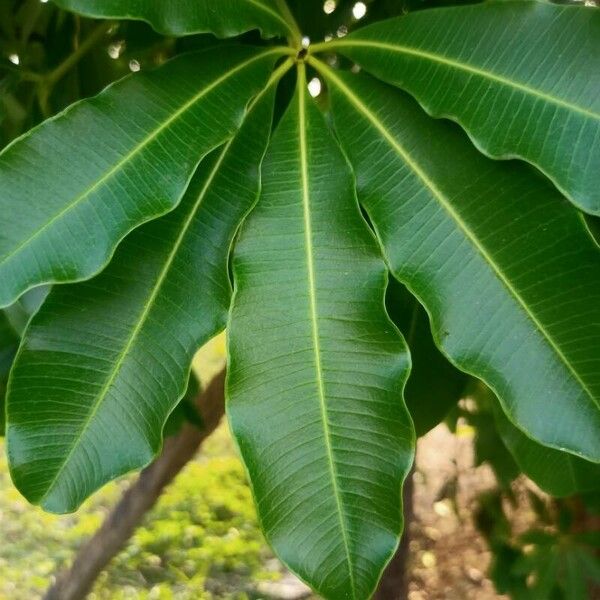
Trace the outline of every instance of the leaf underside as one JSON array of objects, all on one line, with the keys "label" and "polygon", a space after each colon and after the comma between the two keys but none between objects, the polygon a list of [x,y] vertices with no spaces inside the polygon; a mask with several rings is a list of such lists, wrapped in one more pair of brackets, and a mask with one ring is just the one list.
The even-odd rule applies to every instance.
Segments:
[{"label": "leaf underside", "polygon": [[80,102],[54,118],[47,121],[10,145],[0,156],[0,212],[3,222],[0,232],[0,306],[7,306],[27,289],[46,282],[69,282],[90,277],[104,266],[119,241],[135,227],[170,210],[179,202],[200,159],[232,136],[240,125],[248,101],[267,79],[274,62],[282,51],[232,46],[225,53],[219,48],[178,57],[153,72],[135,74],[111,86],[94,98]]},{"label": "leaf underside", "polygon": [[98,487],[124,472],[147,465],[159,449],[164,422],[186,390],[192,357],[197,349],[225,327],[230,298],[227,255],[240,222],[255,202],[259,187],[259,168],[268,140],[274,97],[273,86],[257,101],[235,139],[214,151],[201,163],[181,204],[172,212],[135,230],[121,245],[106,271],[89,281],[69,286],[56,286],[28,329],[12,373],[8,403],[9,425],[7,435],[12,477],[19,490],[32,502],[54,512],[71,512]]},{"label": "leaf underside", "polygon": [[379,78],[413,94],[430,114],[455,119],[466,129],[478,148],[492,157],[520,157],[536,165],[581,209],[592,214],[600,214],[600,70],[600,10],[536,2],[510,0],[421,11],[370,25],[331,45]]},{"label": "leaf underside", "polygon": [[410,419],[402,400],[402,390],[409,371],[408,350],[384,311],[385,268],[376,243],[358,211],[351,172],[329,132],[323,116],[308,97],[302,66],[296,95],[273,136],[263,167],[263,188],[259,202],[244,225],[233,256],[235,291],[229,327],[228,416],[249,473],[264,533],[284,562],[326,598],[368,598],[396,547],[402,526],[400,486],[413,460],[414,435]]},{"label": "leaf underside", "polygon": [[407,95],[367,77],[336,73],[321,65],[330,86],[337,132],[356,172],[359,195],[384,246],[391,270],[423,303],[431,317],[436,342],[457,367],[484,380],[497,393],[510,419],[540,443],[596,461],[600,461],[598,434],[600,430],[600,254],[579,216],[546,181],[521,164],[491,161],[478,153],[452,122],[430,120]]}]

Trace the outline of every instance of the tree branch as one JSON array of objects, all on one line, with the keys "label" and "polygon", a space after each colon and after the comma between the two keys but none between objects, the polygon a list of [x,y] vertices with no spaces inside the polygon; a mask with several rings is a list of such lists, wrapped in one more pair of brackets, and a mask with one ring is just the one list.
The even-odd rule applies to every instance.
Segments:
[{"label": "tree branch", "polygon": [[139,477],[124,494],[100,528],[94,535],[79,551],[70,569],[59,576],[44,596],[44,600],[80,600],[90,592],[96,579],[111,560],[125,545],[149,509],[154,505],[164,489],[194,456],[203,442],[217,427],[224,413],[224,388],[225,372],[221,371],[198,398],[197,405],[205,427],[201,430],[187,423],[177,435],[166,440],[161,454],[152,464],[142,471]]}]

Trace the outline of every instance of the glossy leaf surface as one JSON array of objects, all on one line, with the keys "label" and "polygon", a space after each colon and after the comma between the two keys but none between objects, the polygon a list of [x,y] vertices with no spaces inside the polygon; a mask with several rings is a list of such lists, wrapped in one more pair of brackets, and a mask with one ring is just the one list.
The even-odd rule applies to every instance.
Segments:
[{"label": "glossy leaf surface", "polygon": [[198,33],[210,32],[219,37],[227,37],[234,36],[253,29],[260,29],[266,37],[285,36],[290,33],[291,26],[282,15],[276,0],[199,0],[53,0],[59,6],[86,16],[116,19],[133,19],[146,21],[158,32],[168,35],[180,36]]},{"label": "glossy leaf surface", "polygon": [[496,392],[510,418],[540,443],[600,462],[600,254],[578,214],[547,182],[520,163],[491,161],[477,152],[453,123],[429,119],[409,96],[368,77],[339,73],[320,66],[327,77],[333,97],[333,111],[339,135],[357,174],[359,195],[381,239],[394,274],[421,300],[431,317],[434,338],[446,355],[461,369],[484,380]]},{"label": "glossy leaf surface", "polygon": [[247,467],[265,535],[283,561],[322,596],[332,600],[343,598],[364,599],[369,598],[386,563],[394,553],[402,527],[400,486],[413,460],[414,432],[401,396],[410,365],[406,347],[384,310],[386,271],[377,244],[359,212],[350,171],[321,114],[308,96],[302,66],[296,95],[274,134],[263,168],[263,189],[259,202],[243,228],[232,259],[236,288],[229,328],[228,415]]},{"label": "glossy leaf surface", "polygon": [[371,25],[331,44],[331,48],[348,56],[379,78],[399,86],[413,94],[431,115],[453,118],[466,129],[478,147],[493,157],[521,157],[539,167],[578,206],[589,213],[600,214],[600,70],[600,10],[535,2],[506,1],[422,11]]},{"label": "glossy leaf surface", "polygon": [[239,46],[180,56],[153,72],[136,74],[111,86],[95,98],[81,102],[17,140],[0,155],[0,212],[3,220],[0,232],[0,306],[8,305],[25,290],[41,283],[74,281],[91,276],[105,264],[118,242],[133,228],[172,209],[179,201],[200,159],[232,136],[241,123],[247,103],[265,81],[280,50],[264,50]]},{"label": "glossy leaf surface", "polygon": [[228,271],[228,251],[240,222],[256,200],[259,188],[259,167],[268,141],[274,96],[273,86],[255,105],[236,138],[210,154],[199,167],[178,209],[137,229],[122,243],[107,269],[96,278],[79,284],[55,287],[28,329],[13,370],[8,405],[8,451],[13,481],[28,500],[54,512],[70,512],[102,484],[127,471],[146,465],[159,450],[164,423],[186,390],[191,362],[196,349],[225,327],[230,298]]}]

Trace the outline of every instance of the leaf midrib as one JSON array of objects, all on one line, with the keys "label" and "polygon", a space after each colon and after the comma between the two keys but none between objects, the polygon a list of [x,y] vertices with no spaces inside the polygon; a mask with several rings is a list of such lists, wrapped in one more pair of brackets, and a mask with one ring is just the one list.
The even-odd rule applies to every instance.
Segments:
[{"label": "leaf midrib", "polygon": [[594,395],[575,370],[560,348],[527,305],[518,292],[511,284],[499,266],[478,239],[476,235],[462,218],[454,209],[443,193],[420,166],[393,136],[379,119],[346,85],[334,72],[320,61],[311,58],[310,63],[326,77],[331,80],[365,118],[379,131],[390,145],[396,151],[431,192],[479,253],[485,261],[492,269],[508,291],[512,295],[546,340],[564,365],[589,397],[594,405],[598,405]]},{"label": "leaf midrib", "polygon": [[[93,404],[92,409],[82,426],[60,468],[49,485],[46,492],[40,501],[41,504],[51,493],[78,446],[80,441],[106,397],[108,391],[116,379],[126,358],[129,353],[148,317],[156,299],[167,277],[189,229],[197,214],[199,208],[222,165],[235,139],[234,136],[226,143],[200,191],[197,199],[186,218],[161,271],[150,296],[144,305],[140,316],[109,377]],[[264,88],[252,101],[248,110],[249,112],[268,91],[289,69],[292,63],[289,59],[276,69]]]},{"label": "leaf midrib", "polygon": [[298,80],[299,117],[298,121],[302,188],[302,197],[305,245],[308,278],[311,327],[311,332],[313,344],[320,411],[328,462],[341,533],[347,561],[352,597],[356,598],[356,588],[347,533],[342,500],[338,484],[338,476],[331,443],[331,437],[323,378],[317,303],[314,261],[314,251],[312,237],[312,225],[310,201],[306,129],[306,74],[304,65],[300,62]]},{"label": "leaf midrib", "polygon": [[335,41],[330,43],[330,48],[343,47],[370,47],[404,54],[421,58],[497,82],[503,85],[513,88],[575,112],[596,120],[600,120],[600,114],[583,107],[517,81],[473,66],[438,54],[403,45],[353,39]]},{"label": "leaf midrib", "polygon": [[144,304],[142,310],[130,335],[105,383],[93,404],[88,415],[75,438],[75,440],[55,476],[49,485],[46,492],[39,502],[42,503],[51,493],[79,445],[83,436],[106,398],[107,394],[119,374],[124,363],[148,318],[157,297],[168,275],[177,254],[201,203],[224,159],[231,143],[231,140],[225,146],[202,189],[183,226],[170,253],[169,253],[157,280],[148,299]]},{"label": "leaf midrib", "polygon": [[89,198],[91,194],[114,175],[120,171],[122,167],[130,161],[172,124],[196,103],[231,76],[244,69],[254,62],[262,59],[271,54],[286,54],[288,50],[282,47],[272,49],[261,53],[237,65],[226,72],[196,94],[146,137],[103,175],[91,186],[78,196],[70,203],[10,252],[0,257],[0,266],[12,258],[50,227]]}]

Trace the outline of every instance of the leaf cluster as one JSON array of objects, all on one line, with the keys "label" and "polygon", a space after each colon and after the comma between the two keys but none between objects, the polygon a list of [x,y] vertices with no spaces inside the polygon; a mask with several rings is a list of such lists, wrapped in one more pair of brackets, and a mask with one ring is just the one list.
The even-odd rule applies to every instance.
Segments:
[{"label": "leaf cluster", "polygon": [[[517,0],[417,9],[414,3],[371,2],[362,22],[345,0],[324,11],[321,3],[254,0],[189,1],[55,0],[53,7],[44,20],[13,10],[5,28],[13,65],[3,82],[15,106],[36,103],[36,113],[22,130],[64,105],[71,105],[14,140],[0,155],[0,306],[9,307],[39,285],[56,284],[26,327],[6,386],[8,453],[13,481],[28,500],[54,512],[70,512],[107,481],[150,462],[160,448],[166,424],[187,390],[195,350],[228,328],[227,415],[247,469],[264,534],[285,563],[325,598],[369,598],[396,548],[402,529],[401,487],[414,459],[415,439],[443,419],[474,377],[491,391],[486,410],[470,417],[499,437],[508,469],[521,470],[558,496],[597,488],[600,457],[600,252],[594,234],[600,209],[600,14],[596,9]],[[116,65],[136,71],[85,100],[84,84],[60,96],[69,74],[107,42]],[[46,43],[36,67],[33,30],[57,31],[75,26],[75,49],[58,60]],[[15,332],[2,325],[4,379],[18,343]],[[147,31],[137,49],[148,61],[119,62],[124,47],[135,48],[136,32]],[[105,19],[97,28],[81,17]],[[109,81],[117,73],[99,67]]]}]

